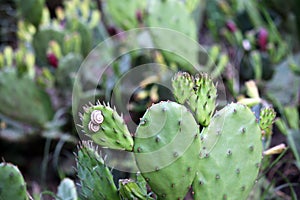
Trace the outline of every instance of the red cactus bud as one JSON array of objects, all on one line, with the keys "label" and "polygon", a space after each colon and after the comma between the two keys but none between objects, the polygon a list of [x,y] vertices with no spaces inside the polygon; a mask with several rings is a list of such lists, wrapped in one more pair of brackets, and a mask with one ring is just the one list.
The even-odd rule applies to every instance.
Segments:
[{"label": "red cactus bud", "polygon": [[257,39],[258,45],[262,51],[265,51],[267,47],[268,39],[268,31],[264,28],[260,28],[260,29],[258,33],[258,37]]},{"label": "red cactus bud", "polygon": [[235,23],[232,21],[227,21],[226,24],[227,29],[231,32],[233,33],[234,32],[237,30]]},{"label": "red cactus bud", "polygon": [[136,17],[137,21],[141,24],[143,21],[143,15],[141,10],[137,10],[136,13]]},{"label": "red cactus bud", "polygon": [[56,56],[54,56],[56,55],[52,53],[48,53],[47,56],[48,63],[54,67],[55,68],[59,67],[58,66],[58,60]]},{"label": "red cactus bud", "polygon": [[115,26],[109,26],[107,29],[107,31],[110,36],[114,36],[115,35],[119,33],[117,32],[119,32]]}]

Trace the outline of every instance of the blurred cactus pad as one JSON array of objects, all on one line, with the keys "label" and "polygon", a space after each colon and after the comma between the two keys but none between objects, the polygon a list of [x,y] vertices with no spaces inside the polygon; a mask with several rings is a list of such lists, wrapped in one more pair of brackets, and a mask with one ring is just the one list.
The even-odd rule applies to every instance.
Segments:
[{"label": "blurred cactus pad", "polygon": [[[135,160],[142,178],[134,180],[120,180],[119,196],[123,199],[157,199],[184,199],[187,195],[197,200],[202,199],[210,200],[221,199],[247,199],[258,175],[262,159],[262,132],[265,131],[249,108],[243,104],[232,103],[217,111],[216,106],[217,89],[215,84],[207,74],[198,74],[193,76],[185,72],[178,72],[172,80],[174,95],[178,102],[162,101],[149,107],[142,118],[134,134],[130,134],[123,118],[116,110],[105,104],[101,104],[86,106],[82,115],[81,113],[83,131],[96,144],[102,147],[133,152],[135,156]],[[100,158],[94,147],[90,143],[81,148],[78,161],[79,172],[86,170],[91,171],[89,177],[92,177],[92,173],[90,163],[94,163],[94,169],[99,164],[99,181],[95,180],[94,186],[97,186],[97,193],[102,194],[108,197],[116,195],[115,184],[108,190],[101,189],[108,187],[106,182],[101,181],[102,179],[111,180],[113,176],[105,168],[104,161]],[[81,158],[84,152],[89,159],[97,159],[88,163],[82,162]],[[86,184],[81,184],[82,191],[88,191]],[[80,176],[82,183],[87,182]],[[89,151],[83,150],[89,147]],[[147,190],[144,184],[148,185]]]}]

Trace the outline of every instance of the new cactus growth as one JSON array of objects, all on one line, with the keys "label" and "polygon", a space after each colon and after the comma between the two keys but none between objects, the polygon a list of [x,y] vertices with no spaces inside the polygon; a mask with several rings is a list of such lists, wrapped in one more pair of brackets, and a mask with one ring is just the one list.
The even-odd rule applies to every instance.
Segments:
[{"label": "new cactus growth", "polygon": [[260,113],[260,118],[259,125],[261,129],[264,132],[262,133],[268,137],[272,132],[272,125],[274,121],[276,114],[273,108],[264,108]]},{"label": "new cactus growth", "polygon": [[99,102],[97,106],[85,107],[85,112],[82,117],[84,130],[87,135],[92,138],[94,142],[102,146],[112,148],[110,149],[115,149],[131,151],[133,147],[133,139],[122,117],[116,111],[116,110],[111,108],[107,105],[101,105]]},{"label": "new cactus growth", "polygon": [[22,175],[18,168],[16,166],[9,163],[2,162],[1,164],[0,162],[0,199],[7,200],[27,200],[29,199],[27,194],[26,185],[26,184]]},{"label": "new cactus growth", "polygon": [[194,81],[192,77],[188,73],[184,72],[180,72],[176,74],[172,80],[173,92],[177,102],[181,103],[179,104],[184,104],[189,98],[193,93],[194,83]]},{"label": "new cactus growth", "polygon": [[[216,87],[207,74],[201,74],[194,77],[186,73],[179,72],[172,80],[175,97],[179,103],[167,101],[154,104],[149,108],[141,119],[133,139],[121,117],[107,105],[98,105],[86,107],[83,117],[83,129],[96,143],[104,147],[115,149],[123,149],[134,152],[136,162],[140,172],[155,195],[150,197],[157,197],[157,199],[184,199],[188,191],[192,189],[195,199],[205,199],[209,200],[220,199],[246,199],[253,185],[258,174],[262,157],[262,138],[261,129],[269,128],[276,114],[270,110],[264,110],[259,123],[249,108],[241,104],[231,103],[215,113]],[[131,180],[120,180],[119,196],[124,199],[145,199],[149,198],[144,186]],[[183,105],[186,101],[191,111]],[[123,133],[127,136],[120,137]]]},{"label": "new cactus growth", "polygon": [[81,181],[81,192],[84,199],[94,200],[105,199],[109,200],[118,199],[117,189],[114,184],[112,175],[110,171],[106,166],[101,156],[97,153],[97,149],[93,147],[91,143],[84,142],[79,146],[79,150],[77,158],[77,166],[78,176]]},{"label": "new cactus growth", "polygon": [[217,96],[217,91],[215,86],[213,82],[208,76],[207,74],[197,74],[195,78],[195,84],[194,86],[195,90],[195,94],[191,95],[191,97],[188,103],[191,109],[195,114],[196,119],[202,126],[206,126],[210,123],[210,119],[213,114],[215,110],[216,104],[215,104]]}]

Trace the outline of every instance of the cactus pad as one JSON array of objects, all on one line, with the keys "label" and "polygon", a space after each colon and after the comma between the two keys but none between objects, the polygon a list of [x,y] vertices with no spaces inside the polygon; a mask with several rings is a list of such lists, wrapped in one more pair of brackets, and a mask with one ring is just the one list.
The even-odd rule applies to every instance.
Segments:
[{"label": "cactus pad", "polygon": [[116,24],[116,25],[125,30],[133,29],[134,28],[138,28],[138,22],[137,15],[136,17],[138,11],[142,12],[145,9],[147,2],[146,0],[121,0],[123,1],[115,0],[108,0],[110,1],[106,1],[109,13]]},{"label": "cactus pad", "polygon": [[254,115],[246,106],[239,104],[230,104],[215,114],[211,121],[210,125],[206,128],[204,128],[201,134],[201,141],[202,145],[200,153],[201,158],[199,165],[199,169],[198,174],[194,180],[193,187],[195,195],[195,199],[239,199],[246,199],[254,184],[259,171],[260,164],[262,159],[262,152],[261,131]]},{"label": "cactus pad", "polygon": [[141,120],[136,132],[135,139],[134,151],[136,154],[136,161],[141,173],[152,189],[157,195],[159,199],[183,199],[188,191],[194,178],[196,171],[198,155],[200,147],[199,128],[191,113],[183,106],[174,102],[161,102],[161,103],[153,105],[148,109]]},{"label": "cactus pad", "polygon": [[54,114],[49,96],[48,94],[38,87],[34,81],[26,76],[18,77],[16,71],[10,70],[0,72],[0,93],[4,95],[0,95],[0,106],[0,113],[10,118],[20,122],[35,126],[42,126],[53,118]]},{"label": "cactus pad", "polygon": [[86,199],[92,200],[107,199],[107,200],[112,199],[119,199],[116,186],[114,184],[112,175],[110,171],[106,166],[101,156],[97,153],[97,149],[93,148],[92,143],[84,142],[79,146],[79,150],[77,158],[77,166],[78,176],[81,182],[81,186],[82,196]]},{"label": "cactus pad", "polygon": [[99,104],[91,107],[86,107],[83,117],[83,128],[86,135],[92,138],[95,143],[107,148],[123,150],[132,151],[133,145],[133,139],[122,117],[117,113],[115,109],[113,109],[108,105],[103,105]]},{"label": "cactus pad", "polygon": [[27,200],[28,198],[26,187],[26,184],[23,177],[21,173],[17,167],[9,163],[3,163],[5,162],[1,163],[0,164],[0,199],[7,200]]}]

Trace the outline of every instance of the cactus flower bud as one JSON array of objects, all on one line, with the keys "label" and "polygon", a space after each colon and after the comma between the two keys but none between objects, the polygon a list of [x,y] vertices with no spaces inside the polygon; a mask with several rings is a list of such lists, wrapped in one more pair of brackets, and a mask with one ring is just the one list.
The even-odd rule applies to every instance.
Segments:
[{"label": "cactus flower bud", "polygon": [[143,23],[143,14],[141,10],[137,10],[136,13],[136,17],[137,21],[141,24]]},{"label": "cactus flower bud", "polygon": [[261,50],[264,51],[265,51],[267,47],[268,37],[268,32],[265,28],[261,28],[258,33],[257,40],[258,45]]},{"label": "cactus flower bud", "polygon": [[54,53],[48,53],[47,56],[48,63],[55,68],[59,67],[58,66],[58,60],[56,56],[55,57]]},{"label": "cactus flower bud", "polygon": [[232,21],[227,21],[226,24],[227,29],[231,32],[233,33],[234,32],[237,30],[236,24]]}]

